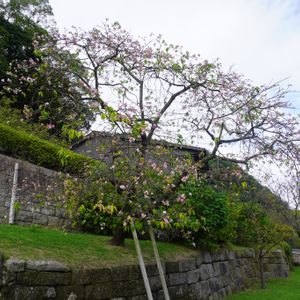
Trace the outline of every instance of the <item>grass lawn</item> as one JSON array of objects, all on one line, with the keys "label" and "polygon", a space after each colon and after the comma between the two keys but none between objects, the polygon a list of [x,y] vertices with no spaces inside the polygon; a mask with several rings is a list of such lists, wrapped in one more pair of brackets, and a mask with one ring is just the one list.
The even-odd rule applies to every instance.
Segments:
[{"label": "grass lawn", "polygon": [[258,286],[257,286],[251,290],[233,295],[225,299],[228,300],[300,300],[300,267],[296,267],[290,274],[289,278],[283,279],[274,279],[267,282],[267,288],[264,290],[260,290]]},{"label": "grass lawn", "polygon": [[[12,225],[0,224],[0,252],[4,255],[5,259],[12,257],[26,260],[30,259],[39,260],[37,259],[53,260],[64,263],[70,266],[79,266],[83,267],[98,266],[98,267],[125,264],[138,264],[133,240],[129,239],[125,240],[125,247],[119,247],[108,245],[108,241],[110,237],[81,233],[67,232],[35,226],[27,227]],[[169,259],[171,260],[198,255],[196,251],[180,245],[167,243],[158,242],[158,249],[162,259]],[[144,258],[146,262],[154,261],[152,246],[150,241],[141,241],[141,246]]]}]

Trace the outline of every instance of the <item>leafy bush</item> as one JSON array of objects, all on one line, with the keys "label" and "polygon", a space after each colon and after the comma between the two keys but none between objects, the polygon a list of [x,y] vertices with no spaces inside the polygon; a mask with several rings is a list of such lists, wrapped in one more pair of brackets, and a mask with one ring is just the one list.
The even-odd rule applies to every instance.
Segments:
[{"label": "leafy bush", "polygon": [[91,159],[79,154],[77,154],[60,146],[56,145],[52,143],[29,134],[23,131],[17,130],[7,125],[0,123],[0,152],[14,157],[23,159],[35,164],[59,171],[68,172],[72,174],[78,174],[84,172],[85,166],[92,163]]},{"label": "leafy bush", "polygon": [[148,153],[150,159],[144,160],[140,151],[123,152],[117,144],[114,161],[101,169],[93,168],[79,183],[67,179],[65,191],[70,216],[75,224],[86,230],[105,234],[111,232],[114,236],[131,230],[132,221],[139,234],[147,231],[150,223],[154,228],[164,231],[172,228],[180,231],[197,230],[200,223],[194,216],[193,208],[186,202],[184,196],[175,194],[176,183],[180,184],[187,178],[181,176],[182,172],[181,168],[189,164],[189,159],[179,161],[171,155],[169,150],[161,146],[157,146]]},{"label": "leafy bush", "polygon": [[296,236],[295,236],[293,240],[290,241],[291,246],[293,247],[291,248],[295,248],[299,249],[300,247],[300,239],[298,235]]},{"label": "leafy bush", "polygon": [[254,202],[255,203],[240,203],[236,205],[238,209],[234,217],[235,219],[235,228],[236,234],[233,242],[238,245],[248,246],[253,247],[269,245],[280,246],[284,242],[291,244],[296,236],[294,229],[290,226],[279,222],[275,222],[267,213],[262,206]]},{"label": "leafy bush", "polygon": [[[224,230],[229,222],[229,217],[226,195],[216,191],[203,180],[196,179],[191,175],[189,180],[184,176],[180,181],[180,186],[178,190],[171,193],[168,198],[160,199],[160,194],[164,187],[164,179],[170,185],[174,182],[170,175],[164,175],[172,172],[166,169],[157,173],[158,163],[153,163],[148,166],[145,164],[139,176],[143,176],[140,187],[138,184],[132,191],[126,190],[126,180],[134,180],[137,172],[131,160],[127,161],[125,157],[114,162],[113,173],[110,166],[106,166],[112,173],[109,177],[103,169],[99,172],[94,170],[86,177],[80,181],[68,179],[65,183],[65,189],[69,213],[71,218],[77,226],[88,231],[104,234],[115,234],[120,227],[124,230],[130,230],[130,220],[134,217],[136,226],[140,233],[146,230],[149,221],[160,232],[165,240],[184,239],[191,243],[203,245],[203,242],[212,244],[224,240]],[[153,206],[147,206],[147,198],[151,198],[150,202]]]},{"label": "leafy bush", "polygon": [[227,203],[226,194],[215,190],[210,186],[209,186],[205,180],[190,180],[184,184],[183,183],[179,193],[184,193],[188,205],[193,208],[194,214],[194,218],[201,222],[197,231],[192,231],[190,239],[197,245],[210,244],[224,241],[228,238],[224,235],[224,231],[230,222],[229,217],[229,211]]},{"label": "leafy bush", "polygon": [[[117,199],[122,200],[113,184],[107,181],[102,180],[101,178],[88,177],[80,180],[74,179],[70,179],[65,180],[65,194],[68,201],[67,203],[68,213],[75,227],[79,227],[80,229],[85,231],[107,235],[112,235],[117,227],[123,227],[122,221],[123,221],[122,215],[118,214],[115,205],[109,204],[113,198],[115,203]],[[104,202],[108,205],[105,207],[98,204]]]}]

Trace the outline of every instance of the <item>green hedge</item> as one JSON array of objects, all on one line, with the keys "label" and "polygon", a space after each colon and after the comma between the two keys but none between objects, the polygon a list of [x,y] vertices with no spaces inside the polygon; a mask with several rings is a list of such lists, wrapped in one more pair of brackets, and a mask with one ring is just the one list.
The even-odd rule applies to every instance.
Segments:
[{"label": "green hedge", "polygon": [[67,172],[73,174],[81,174],[84,170],[85,166],[93,161],[91,158],[78,154],[45,140],[39,138],[25,132],[17,130],[9,126],[0,123],[0,152],[7,155],[26,160],[34,164],[59,171]]}]

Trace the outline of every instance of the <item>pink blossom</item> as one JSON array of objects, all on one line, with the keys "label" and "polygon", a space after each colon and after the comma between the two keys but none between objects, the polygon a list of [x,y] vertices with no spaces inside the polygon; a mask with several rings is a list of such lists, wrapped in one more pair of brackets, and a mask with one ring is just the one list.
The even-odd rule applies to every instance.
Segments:
[{"label": "pink blossom", "polygon": [[157,165],[156,163],[152,163],[151,166],[153,169],[156,169]]},{"label": "pink blossom", "polygon": [[132,137],[129,137],[129,142],[132,143],[136,140]]},{"label": "pink blossom", "polygon": [[137,109],[133,107],[129,107],[127,110],[130,112],[135,113],[137,112]]},{"label": "pink blossom", "polygon": [[188,176],[183,176],[181,179],[182,182],[186,182],[188,180]]},{"label": "pink blossom", "polygon": [[177,197],[177,201],[180,203],[184,203],[186,199],[185,194],[182,194]]},{"label": "pink blossom", "polygon": [[166,206],[169,206],[169,201],[167,200],[162,200],[162,204]]},{"label": "pink blossom", "polygon": [[151,58],[152,56],[152,49],[151,48],[147,48],[144,50],[144,54],[146,58]]},{"label": "pink blossom", "polygon": [[55,128],[55,125],[50,123],[51,124],[47,124],[47,129],[50,129]]},{"label": "pink blossom", "polygon": [[96,101],[92,101],[90,105],[91,108],[95,109],[99,107],[99,103]]},{"label": "pink blossom", "polygon": [[168,218],[166,217],[164,217],[163,220],[166,224],[169,224],[170,222]]}]

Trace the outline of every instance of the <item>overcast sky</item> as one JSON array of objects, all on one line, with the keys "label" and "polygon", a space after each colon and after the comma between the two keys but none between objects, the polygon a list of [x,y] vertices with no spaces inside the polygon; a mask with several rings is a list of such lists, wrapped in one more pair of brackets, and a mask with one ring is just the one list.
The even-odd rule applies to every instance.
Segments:
[{"label": "overcast sky", "polygon": [[195,53],[199,53],[205,58],[214,60],[218,58],[225,68],[233,66],[236,71],[242,73],[256,84],[269,83],[288,78],[283,84],[292,84],[292,89],[298,92],[290,94],[289,98],[298,109],[300,108],[300,0],[162,0],[109,0],[105,1],[97,0],[50,0],[59,29],[74,26],[89,29],[103,23],[107,17],[112,22],[117,21],[126,29],[136,35],[162,34],[168,42],[181,45],[188,50]]}]

